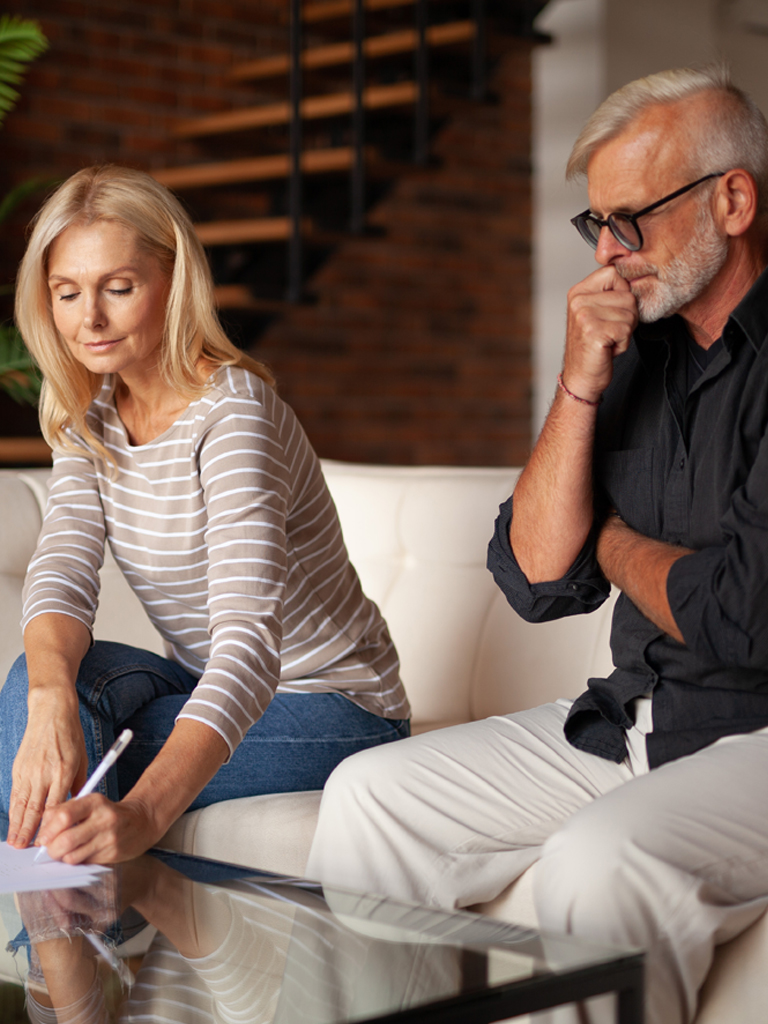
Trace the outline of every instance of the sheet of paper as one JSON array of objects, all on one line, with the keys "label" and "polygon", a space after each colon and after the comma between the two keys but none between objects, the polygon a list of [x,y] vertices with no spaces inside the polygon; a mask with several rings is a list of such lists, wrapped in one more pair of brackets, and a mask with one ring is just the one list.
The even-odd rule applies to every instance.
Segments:
[{"label": "sheet of paper", "polygon": [[18,850],[3,842],[0,845],[0,893],[41,891],[49,889],[71,888],[87,886],[110,868],[99,865],[69,865],[48,859],[34,862],[37,851],[36,847]]}]

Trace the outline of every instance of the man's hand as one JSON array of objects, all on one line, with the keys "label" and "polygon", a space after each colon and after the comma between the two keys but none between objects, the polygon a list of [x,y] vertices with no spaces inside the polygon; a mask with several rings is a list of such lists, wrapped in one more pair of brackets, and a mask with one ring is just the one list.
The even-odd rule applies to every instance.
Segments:
[{"label": "man's hand", "polygon": [[580,397],[591,402],[597,402],[611,381],[614,356],[626,351],[638,322],[637,302],[627,283],[611,265],[596,271],[569,291],[566,346],[563,377],[568,389]]},{"label": "man's hand", "polygon": [[84,738],[79,718],[77,695],[62,689],[52,692],[35,691],[31,694],[28,724],[13,766],[13,782],[9,811],[8,844],[20,848],[26,847],[33,839],[45,810],[64,801],[70,791],[77,792],[87,779],[88,764]]}]

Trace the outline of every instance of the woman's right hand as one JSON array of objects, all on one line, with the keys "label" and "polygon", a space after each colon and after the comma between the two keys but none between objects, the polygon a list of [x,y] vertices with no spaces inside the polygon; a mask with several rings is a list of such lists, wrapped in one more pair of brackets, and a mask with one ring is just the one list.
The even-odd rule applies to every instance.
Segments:
[{"label": "woman's right hand", "polygon": [[9,819],[8,844],[17,848],[26,848],[37,832],[44,810],[66,800],[68,792],[77,793],[87,779],[88,762],[83,732],[79,718],[77,693],[58,690],[32,690],[30,694],[28,724],[13,766]]}]

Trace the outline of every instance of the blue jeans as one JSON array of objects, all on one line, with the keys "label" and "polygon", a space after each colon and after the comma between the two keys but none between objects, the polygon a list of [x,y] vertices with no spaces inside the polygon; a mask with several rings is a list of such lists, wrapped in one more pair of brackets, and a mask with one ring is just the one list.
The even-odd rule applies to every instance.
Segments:
[{"label": "blue jeans", "polygon": [[[337,693],[289,694],[278,693],[231,757],[190,805],[191,810],[228,799],[261,794],[321,789],[334,767],[351,753],[409,736],[409,721],[385,719],[362,709]],[[113,642],[97,641],[82,661],[77,680],[81,719],[91,773],[124,727],[133,729],[134,739],[98,789],[114,801],[127,793],[162,747],[197,680],[177,664],[155,654]],[[23,655],[16,661],[0,694],[0,814],[7,820],[12,780],[12,766],[27,724],[27,662]]]}]

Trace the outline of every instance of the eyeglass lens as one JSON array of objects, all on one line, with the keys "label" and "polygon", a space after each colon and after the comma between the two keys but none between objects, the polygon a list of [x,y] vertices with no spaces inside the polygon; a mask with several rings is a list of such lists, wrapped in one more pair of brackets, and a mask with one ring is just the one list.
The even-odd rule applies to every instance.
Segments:
[{"label": "eyeglass lens", "polygon": [[[630,251],[636,251],[641,248],[642,239],[634,223],[622,214],[610,214],[607,220],[607,224],[616,239]],[[578,219],[577,226],[582,236],[593,248],[597,247],[601,229],[604,222],[588,214]]]}]

